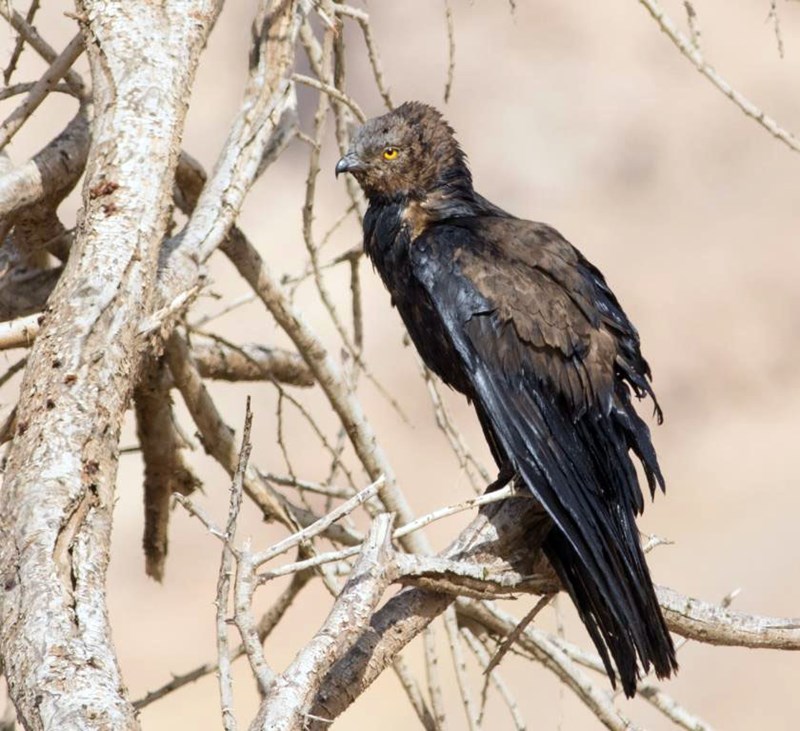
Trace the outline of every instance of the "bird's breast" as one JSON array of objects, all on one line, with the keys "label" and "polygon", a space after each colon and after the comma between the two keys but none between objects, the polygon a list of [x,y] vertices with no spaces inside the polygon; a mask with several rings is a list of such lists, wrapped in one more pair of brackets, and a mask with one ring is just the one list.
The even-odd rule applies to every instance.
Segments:
[{"label": "bird's breast", "polygon": [[404,207],[401,214],[402,225],[406,228],[411,242],[418,238],[427,228],[431,222],[431,215],[422,202],[414,200],[410,200]]}]

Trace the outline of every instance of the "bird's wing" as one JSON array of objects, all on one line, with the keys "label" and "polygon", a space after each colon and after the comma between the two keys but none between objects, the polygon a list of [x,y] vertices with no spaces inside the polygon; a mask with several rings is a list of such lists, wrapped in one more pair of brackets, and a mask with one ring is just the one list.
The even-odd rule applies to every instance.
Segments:
[{"label": "bird's wing", "polygon": [[[563,580],[589,584],[570,589],[583,615],[610,613],[610,617],[583,616],[590,632],[613,636],[620,632],[631,633],[625,648],[634,648],[645,664],[653,654],[647,624],[631,620],[658,611],[639,543],[633,516],[644,506],[629,448],[639,455],[651,486],[662,481],[648,429],[632,408],[627,382],[638,392],[649,391],[647,365],[639,353],[638,336],[597,270],[551,228],[518,219],[481,218],[434,227],[412,244],[412,268],[461,358],[483,424],[508,461],[547,510],[581,571],[572,577],[559,570]],[[624,679],[633,660],[610,646]],[[574,595],[587,591],[599,596],[580,599]],[[668,674],[666,660],[657,669]]]}]

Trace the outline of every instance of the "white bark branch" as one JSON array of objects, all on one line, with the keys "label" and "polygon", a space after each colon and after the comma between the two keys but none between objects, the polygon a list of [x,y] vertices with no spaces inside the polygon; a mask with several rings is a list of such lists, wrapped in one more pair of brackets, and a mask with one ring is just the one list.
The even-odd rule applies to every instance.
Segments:
[{"label": "white bark branch", "polygon": [[[16,437],[10,449],[0,504],[2,539],[0,566],[4,586],[0,622],[0,648],[12,697],[26,729],[135,729],[139,725],[127,700],[112,644],[105,602],[105,585],[117,463],[116,451],[122,417],[127,407],[142,348],[136,331],[154,293],[158,249],[165,233],[177,150],[196,62],[216,13],[213,1],[185,0],[164,6],[138,0],[123,4],[84,0],[79,8],[85,17],[97,112],[83,195],[84,210],[70,263],[50,300],[50,309],[30,355],[21,391]],[[139,54],[142,37],[150,39],[150,54]]]},{"label": "white bark branch", "polygon": [[361,554],[348,581],[342,590],[324,625],[317,634],[302,650],[287,670],[278,677],[263,702],[250,731],[297,731],[306,727],[308,709],[327,672],[337,659],[348,650],[369,623],[375,607],[391,580],[391,529],[392,516],[383,513],[374,520]]},{"label": "white bark branch", "polygon": [[670,630],[684,637],[709,644],[747,647],[765,649],[800,650],[800,618],[779,618],[746,614],[719,605],[682,595],[672,589],[656,587],[657,595]]}]

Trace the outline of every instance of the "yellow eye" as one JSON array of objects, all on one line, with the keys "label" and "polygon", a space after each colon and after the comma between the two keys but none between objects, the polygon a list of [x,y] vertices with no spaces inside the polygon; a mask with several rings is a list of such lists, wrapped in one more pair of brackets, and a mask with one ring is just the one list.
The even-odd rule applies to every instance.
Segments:
[{"label": "yellow eye", "polygon": [[383,152],[383,158],[386,160],[393,160],[397,158],[399,153],[398,149],[394,147],[386,147]]}]

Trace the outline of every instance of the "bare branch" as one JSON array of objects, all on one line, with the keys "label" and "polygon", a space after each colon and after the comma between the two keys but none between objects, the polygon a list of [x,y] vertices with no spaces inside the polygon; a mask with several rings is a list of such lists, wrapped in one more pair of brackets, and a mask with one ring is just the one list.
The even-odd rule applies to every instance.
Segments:
[{"label": "bare branch", "polygon": [[357,103],[350,97],[335,87],[320,80],[300,74],[295,73],[291,76],[294,81],[316,89],[326,94],[332,98],[346,105],[355,114],[358,119],[362,123],[366,121],[366,116]]},{"label": "bare branch", "polygon": [[657,595],[670,630],[685,637],[709,644],[785,650],[800,650],[800,618],[786,619],[745,614],[714,604],[682,595],[666,587],[656,587]]},{"label": "bare branch", "polygon": [[[398,652],[451,604],[453,597],[439,592],[410,588],[389,600],[372,618],[369,631],[365,632],[349,653],[334,666],[322,686],[312,712],[322,718],[336,718],[370,685]],[[526,576],[537,575],[543,578],[551,571],[543,559],[539,548],[549,529],[550,523],[534,500],[511,498],[502,502],[484,507],[471,524],[441,556],[445,559],[461,562],[470,562],[501,573],[503,566]]]},{"label": "bare branch", "polygon": [[164,363],[152,360],[145,369],[140,383],[134,392],[134,399],[138,436],[144,462],[144,496],[145,524],[143,541],[147,574],[159,581],[163,580],[168,544],[168,531],[171,496],[176,492],[187,495],[200,485],[200,481],[185,463],[180,453],[181,441],[175,429]]},{"label": "bare branch", "polygon": [[248,397],[241,446],[239,452],[237,465],[230,489],[230,505],[224,534],[225,540],[223,544],[216,594],[216,614],[218,674],[223,725],[226,731],[235,731],[237,726],[233,710],[233,696],[231,672],[231,658],[229,649],[227,621],[228,617],[228,600],[230,589],[233,559],[232,545],[235,537],[237,522],[242,500],[244,478],[251,449],[250,436],[252,424],[252,414]]},{"label": "bare branch", "polygon": [[[578,666],[574,663],[553,643],[546,638],[543,633],[528,628],[519,638],[520,645],[532,654],[534,658],[558,676],[590,709],[606,727],[615,731],[630,731],[636,728],[629,720],[625,719],[609,699],[606,693],[600,690]],[[483,625],[495,635],[504,636],[511,632],[516,624],[515,618],[491,605],[460,598],[457,602],[460,612]]]},{"label": "bare branch", "polygon": [[[58,53],[43,39],[35,28],[30,24],[30,20],[25,19],[8,4],[0,2],[0,16],[6,19],[9,23],[25,42],[29,44],[49,65],[56,60]],[[65,80],[79,97],[84,97],[84,85],[80,75],[70,69],[65,75]]]},{"label": "bare branch", "polygon": [[468,725],[471,731],[478,731],[481,727],[476,706],[468,683],[466,664],[460,641],[460,637],[454,608],[451,604],[445,611],[443,615],[455,671],[456,678]]},{"label": "bare branch", "polygon": [[298,730],[305,727],[310,706],[328,670],[350,647],[369,623],[375,607],[391,580],[391,516],[383,513],[374,520],[358,562],[323,626],[313,639],[306,645],[292,664],[277,678],[263,702],[251,729],[263,729],[271,731]]},{"label": "bare branch", "polygon": [[771,134],[796,152],[800,152],[800,140],[791,133],[780,127],[778,123],[736,90],[707,63],[699,49],[680,31],[675,23],[665,12],[657,0],[639,0],[658,24],[660,28],[669,38],[682,54],[716,87],[746,114],[767,130]]},{"label": "bare branch", "polygon": [[[483,569],[454,564],[443,559],[438,559],[417,555],[411,555],[395,559],[403,564],[403,575],[410,580],[414,576],[422,576],[426,574],[431,584],[438,580],[440,589],[446,584],[440,575],[451,574],[468,580],[473,579],[479,580],[481,588],[488,587],[488,583],[481,580],[486,575]],[[513,488],[501,490],[451,506],[440,509],[393,531],[393,539],[399,539],[439,519],[473,507],[495,503],[510,496]],[[344,560],[356,555],[360,549],[357,545],[346,549],[320,554],[308,559],[263,572],[262,579],[267,580],[331,562]],[[516,590],[519,577],[510,581]],[[467,581],[462,581],[459,590],[464,589]],[[438,574],[437,580],[431,577]]]},{"label": "bare branch", "polygon": [[336,2],[333,9],[338,14],[353,18],[359,25],[363,34],[376,84],[386,106],[390,111],[394,107],[389,90],[385,83],[382,65],[372,33],[368,14],[361,10],[342,3]]},{"label": "bare branch", "polygon": [[87,108],[82,108],[62,132],[28,162],[0,176],[0,220],[9,221],[15,213],[28,206],[62,197],[74,187],[83,171],[86,163],[89,146],[89,121]]},{"label": "bare branch", "polygon": [[4,322],[0,323],[0,350],[13,349],[23,347],[30,347],[39,331],[44,318],[42,313],[37,313],[9,322]]},{"label": "bare branch", "polygon": [[650,684],[641,684],[637,689],[637,694],[642,697],[660,711],[676,725],[689,731],[714,731],[710,725],[695,715],[689,712],[672,698],[660,689]]},{"label": "bare branch", "polygon": [[[0,569],[6,589],[1,609],[0,652],[21,722],[28,729],[52,728],[65,719],[84,728],[136,729],[138,724],[125,693],[113,648],[105,603],[105,586],[120,428],[142,352],[137,330],[154,293],[158,250],[165,234],[174,165],[196,62],[216,13],[211,0],[159,7],[137,1],[111,6],[85,0],[78,5],[88,19],[89,53],[98,108],[84,191],[82,220],[73,263],[51,297],[49,312],[30,354],[21,392],[16,436],[10,448],[0,504],[3,536]],[[144,34],[152,41],[151,53],[134,58],[129,51]],[[159,135],[143,134],[143,127],[158,126]]]},{"label": "bare branch", "polygon": [[492,659],[484,646],[468,627],[461,627],[461,633],[471,650],[478,660],[489,680],[498,691],[509,709],[516,731],[526,731],[527,725],[521,713],[516,700],[505,682],[496,669],[491,669],[490,664]]},{"label": "bare branch", "polygon": [[84,48],[82,35],[79,31],[38,81],[33,86],[24,102],[0,125],[0,151],[2,151],[25,122],[68,71],[72,65],[83,52]]},{"label": "bare branch", "polygon": [[436,645],[436,639],[433,622],[423,630],[423,641],[428,689],[435,718],[435,722],[437,731],[446,731],[446,715],[440,678],[438,670],[438,651]]},{"label": "bare branch", "polygon": [[308,387],[314,385],[314,379],[305,362],[298,354],[277,348],[269,348],[256,344],[244,344],[233,348],[224,341],[212,337],[208,338],[192,338],[191,354],[202,377],[215,380],[234,381],[275,381],[289,385]]},{"label": "bare branch", "polygon": [[[308,582],[311,576],[311,572],[301,572],[294,575],[290,584],[282,593],[274,604],[264,614],[259,621],[257,628],[259,640],[262,643],[277,625],[300,592]],[[217,662],[208,662],[186,673],[174,676],[170,681],[153,691],[148,692],[143,698],[133,702],[133,707],[139,710],[179,689],[200,679],[210,674],[218,672],[219,666]],[[242,643],[231,655],[231,659],[235,660],[245,654],[245,647]]]},{"label": "bare branch", "polygon": [[[352,394],[343,375],[316,335],[290,303],[282,289],[271,276],[258,252],[238,229],[234,229],[222,248],[239,272],[253,288],[278,323],[292,340],[314,375],[347,432],[358,457],[372,480],[384,475],[387,485],[382,497],[389,510],[396,513],[401,523],[411,522],[413,516],[405,498],[398,488],[394,473],[377,441],[357,399]],[[427,542],[418,534],[406,539],[404,545],[408,550],[424,553],[428,552]]]},{"label": "bare branch", "polygon": [[[167,345],[165,354],[175,385],[179,390],[188,409],[199,430],[205,450],[219,462],[232,478],[234,474],[237,462],[237,454],[232,431],[223,420],[208,392],[196,367],[192,360],[187,343],[179,334],[173,333]],[[268,519],[275,519],[287,525],[292,525],[284,509],[273,495],[259,482],[255,469],[249,466],[245,478],[244,489]]]},{"label": "bare branch", "polygon": [[435,720],[423,697],[419,687],[414,678],[402,655],[397,655],[392,664],[393,669],[417,715],[417,716],[425,731],[441,731],[437,727]]},{"label": "bare branch", "polygon": [[[20,34],[16,40],[14,48],[6,68],[3,73],[4,83],[8,85],[15,70],[25,44],[25,40]],[[25,22],[29,24],[33,22],[35,16],[39,8],[39,0],[32,0],[25,17]]]}]

